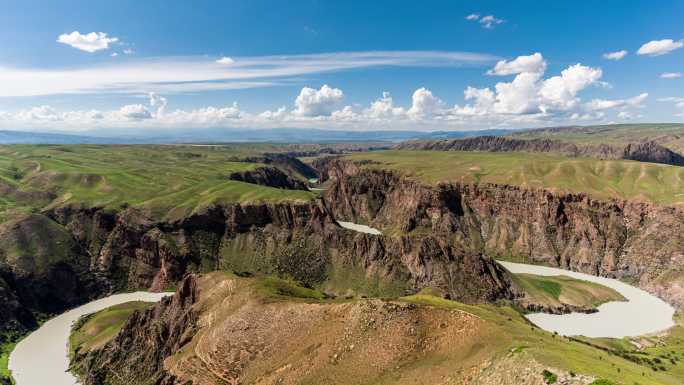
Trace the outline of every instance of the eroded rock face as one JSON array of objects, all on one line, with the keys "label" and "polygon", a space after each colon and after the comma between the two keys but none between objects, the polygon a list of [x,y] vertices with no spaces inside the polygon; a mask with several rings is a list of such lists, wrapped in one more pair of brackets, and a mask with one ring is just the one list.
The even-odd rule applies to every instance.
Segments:
[{"label": "eroded rock face", "polygon": [[[136,385],[140,384],[179,385],[215,385],[248,383],[259,384],[298,384],[307,377],[314,383],[349,383],[350,378],[370,380],[383,377],[388,371],[401,372],[401,384],[433,383],[447,375],[454,376],[454,366],[469,367],[483,359],[486,353],[480,353],[482,339],[493,338],[494,331],[478,316],[467,312],[377,299],[335,303],[280,300],[266,300],[252,291],[252,281],[214,273],[200,277],[191,276],[184,280],[177,294],[149,310],[134,314],[116,337],[101,348],[76,356],[75,366],[85,385]],[[407,360],[419,360],[423,357],[439,357],[423,365],[406,365]]]},{"label": "eroded rock face", "polygon": [[529,262],[542,263],[592,274],[634,280],[639,286],[679,306],[684,304],[684,286],[681,281],[684,265],[684,212],[677,208],[630,201],[599,201],[582,194],[565,194],[501,185],[477,185],[446,183],[431,187],[389,171],[364,169],[362,165],[339,159],[333,159],[319,165],[323,179],[334,179],[326,193],[326,200],[338,217],[353,221],[368,223],[373,227],[397,231],[404,234],[429,233],[444,239],[452,239],[453,247],[462,248],[466,255],[480,253],[495,257],[517,257]]},{"label": "eroded rock face", "polygon": [[176,353],[194,337],[197,327],[198,311],[192,306],[197,303],[199,296],[197,277],[191,275],[181,282],[175,294],[162,300],[159,304],[148,310],[136,312],[128,319],[120,332],[105,346],[82,355],[77,352],[71,368],[78,374],[85,385],[120,384],[173,384],[173,377],[163,370],[164,359]]},{"label": "eroded rock face", "polygon": [[550,139],[519,139],[503,137],[484,136],[470,138],[432,141],[410,141],[399,144],[394,148],[408,150],[472,151],[507,152],[530,152],[553,153],[569,156],[584,156],[602,159],[622,159],[684,166],[684,156],[673,151],[655,142],[632,143],[624,146],[602,144],[594,145],[584,145]]},{"label": "eroded rock face", "polygon": [[227,179],[254,184],[278,188],[287,189],[307,190],[308,188],[306,183],[290,176],[289,175],[274,167],[259,167],[252,170],[234,172],[229,175]]}]

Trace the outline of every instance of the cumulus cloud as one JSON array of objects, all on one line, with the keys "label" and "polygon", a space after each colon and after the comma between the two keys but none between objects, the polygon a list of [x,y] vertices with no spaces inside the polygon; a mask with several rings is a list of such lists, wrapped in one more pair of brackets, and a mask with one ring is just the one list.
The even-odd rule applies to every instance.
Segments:
[{"label": "cumulus cloud", "polygon": [[495,26],[501,24],[505,22],[505,20],[496,17],[492,15],[481,16],[477,13],[473,13],[466,16],[465,19],[469,21],[475,21],[479,22],[482,27],[487,29],[491,29]]},{"label": "cumulus cloud", "polygon": [[[468,86],[463,93],[466,104],[450,106],[428,88],[422,87],[412,92],[410,105],[405,107],[398,105],[388,91],[365,106],[344,104],[345,93],[340,89],[325,85],[319,88],[304,87],[294,98],[293,106],[253,113],[242,111],[237,103],[221,107],[212,106],[188,110],[167,111],[168,99],[156,92],[146,92],[149,102],[145,104],[130,104],[109,112],[87,111],[58,112],[47,105],[11,113],[3,113],[0,119],[0,127],[79,127],[86,129],[94,127],[135,128],[156,128],[231,127],[254,128],[293,127],[365,129],[369,128],[406,129],[446,129],[458,127],[476,128],[537,126],[581,122],[604,122],[608,111],[616,109],[617,116],[624,120],[635,113],[625,110],[641,107],[648,96],[647,92],[630,98],[612,100],[596,98],[584,103],[579,94],[592,85],[601,85],[602,70],[578,64],[569,66],[555,76],[545,77],[546,62],[540,53],[497,62],[488,73],[495,75],[515,75],[511,81],[500,81],[491,87],[479,88]],[[668,98],[673,102],[684,108],[684,99]],[[234,65],[242,65],[242,59]]]},{"label": "cumulus cloud", "polygon": [[328,116],[339,107],[344,99],[344,95],[342,90],[325,85],[318,90],[307,87],[302,88],[295,101],[295,107],[294,114],[306,117]]},{"label": "cumulus cloud", "polygon": [[642,45],[637,52],[638,55],[658,56],[667,54],[673,51],[684,47],[684,40],[675,41],[671,39],[664,39],[662,40],[654,40],[649,42]]},{"label": "cumulus cloud", "polygon": [[577,94],[588,86],[597,82],[602,76],[602,70],[599,68],[595,68],[584,66],[578,63],[569,67],[561,72],[561,76],[555,76],[545,80],[539,92],[542,102],[539,108],[544,112],[554,110],[566,110],[574,107],[578,102]]},{"label": "cumulus cloud", "polygon": [[153,92],[152,92],[148,94],[150,106],[156,109],[155,116],[161,116],[164,114],[167,103],[167,99]]},{"label": "cumulus cloud", "polygon": [[540,53],[536,53],[526,56],[520,56],[515,59],[510,61],[502,60],[496,63],[495,67],[487,72],[488,75],[492,75],[503,76],[517,74],[525,72],[532,73],[544,73],[546,69],[547,64],[546,62]]},{"label": "cumulus cloud", "polygon": [[682,73],[678,72],[665,72],[667,73],[662,73],[660,76],[660,78],[667,79],[673,79],[680,78],[683,76]]},{"label": "cumulus cloud", "polygon": [[404,108],[400,107],[395,107],[393,100],[389,92],[383,92],[382,97],[372,102],[369,108],[365,110],[365,114],[371,118],[380,119],[387,119],[392,118],[398,116],[403,116],[406,112]]},{"label": "cumulus cloud", "polygon": [[602,74],[601,69],[589,67],[578,64],[569,67],[562,71],[560,75],[543,79],[546,63],[541,54],[535,54],[527,56],[521,56],[511,61],[501,61],[487,73],[497,75],[517,74],[511,82],[500,82],[495,85],[494,90],[487,88],[481,89],[470,87],[466,89],[464,95],[465,99],[471,103],[462,107],[456,106],[454,110],[454,114],[470,116],[490,114],[517,115],[547,114],[562,111],[569,111],[579,107],[578,93],[592,84],[598,84]]},{"label": "cumulus cloud", "polygon": [[444,107],[444,102],[439,98],[433,95],[431,91],[423,87],[421,87],[414,92],[412,96],[412,106],[407,112],[409,116],[416,118],[427,118],[432,117],[441,113]]},{"label": "cumulus cloud", "polygon": [[217,60],[216,59],[216,63],[224,65],[230,65],[234,63],[235,63],[234,59],[225,56],[221,58]]},{"label": "cumulus cloud", "polygon": [[604,59],[618,61],[622,59],[627,56],[628,52],[628,51],[624,50],[620,50],[618,51],[605,53],[602,55]]},{"label": "cumulus cloud", "polygon": [[110,44],[118,41],[119,39],[115,37],[108,37],[106,33],[100,32],[93,32],[86,34],[82,34],[78,31],[74,31],[69,34],[63,34],[58,37],[57,42],[65,44],[77,49],[91,53],[101,50],[108,49]]},{"label": "cumulus cloud", "polygon": [[618,118],[622,120],[631,120],[638,119],[643,117],[643,115],[639,114],[634,114],[633,112],[625,111],[620,111],[617,115]]},{"label": "cumulus cloud", "polygon": [[497,18],[492,15],[486,15],[488,16],[483,16],[480,20],[480,24],[485,28],[490,29],[497,25],[504,23],[505,20]]},{"label": "cumulus cloud", "polygon": [[125,105],[119,110],[119,114],[122,118],[133,121],[148,119],[151,119],[153,116],[151,112],[142,104],[132,104],[130,105]]}]

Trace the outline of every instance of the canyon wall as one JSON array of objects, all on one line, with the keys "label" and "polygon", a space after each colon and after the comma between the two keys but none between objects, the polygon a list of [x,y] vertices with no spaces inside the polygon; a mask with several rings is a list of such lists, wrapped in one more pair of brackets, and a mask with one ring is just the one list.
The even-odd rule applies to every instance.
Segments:
[{"label": "canyon wall", "polygon": [[472,137],[474,138],[430,141],[408,141],[395,146],[396,149],[407,150],[471,151],[506,152],[529,152],[550,153],[576,157],[581,156],[602,159],[621,159],[684,166],[684,156],[673,151],[655,142],[651,141],[621,145],[597,144],[596,145],[580,144],[550,139],[519,139],[503,137],[486,136]]},{"label": "canyon wall", "polygon": [[368,169],[362,164],[340,159],[326,159],[318,162],[322,180],[327,180],[330,187],[325,193],[326,200],[339,219],[367,223],[388,233],[401,234],[426,233],[454,240],[453,244],[471,254],[481,253],[492,257],[505,258],[531,263],[541,263],[596,275],[614,277],[630,281],[678,306],[684,305],[684,212],[678,208],[631,201],[611,200],[607,201],[595,200],[583,194],[568,194],[503,185],[477,185],[450,183],[429,186],[389,171]]}]

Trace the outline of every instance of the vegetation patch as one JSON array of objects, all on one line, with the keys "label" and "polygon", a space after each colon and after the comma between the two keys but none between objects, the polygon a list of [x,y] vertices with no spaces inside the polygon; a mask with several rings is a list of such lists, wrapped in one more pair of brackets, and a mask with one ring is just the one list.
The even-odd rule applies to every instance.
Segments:
[{"label": "vegetation patch", "polygon": [[616,291],[605,286],[592,282],[572,278],[565,276],[541,276],[530,274],[515,274],[513,277],[514,282],[524,291],[525,295],[522,302],[526,304],[534,304],[549,307],[560,307],[564,305],[588,309],[593,309],[603,303],[611,301],[625,301],[624,297]]},{"label": "vegetation patch", "polygon": [[76,354],[81,354],[100,347],[109,341],[119,332],[130,315],[136,311],[144,310],[154,305],[153,303],[135,301],[117,305],[83,317],[74,324],[69,340],[70,357]]}]

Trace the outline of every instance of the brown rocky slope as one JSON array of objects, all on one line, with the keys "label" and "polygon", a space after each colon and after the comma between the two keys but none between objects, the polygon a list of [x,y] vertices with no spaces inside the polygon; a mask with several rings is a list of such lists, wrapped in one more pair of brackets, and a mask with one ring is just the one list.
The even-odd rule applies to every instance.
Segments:
[{"label": "brown rocky slope", "polygon": [[[265,290],[258,279],[240,278],[223,273],[213,273],[202,277],[190,276],[182,282],[176,294],[147,311],[134,313],[116,336],[101,348],[77,353],[72,365],[85,385],[123,385],[154,384],[158,385],[291,384],[345,384],[368,383],[418,384],[543,384],[545,367],[525,353],[504,354],[514,338],[489,319],[459,308],[425,306],[404,301],[377,300],[327,301],[277,296]],[[588,384],[592,378],[549,368],[558,373],[566,384]],[[529,325],[518,315],[511,314],[507,321],[513,332],[529,331]],[[539,334],[535,339],[555,343],[551,335]]]}]

